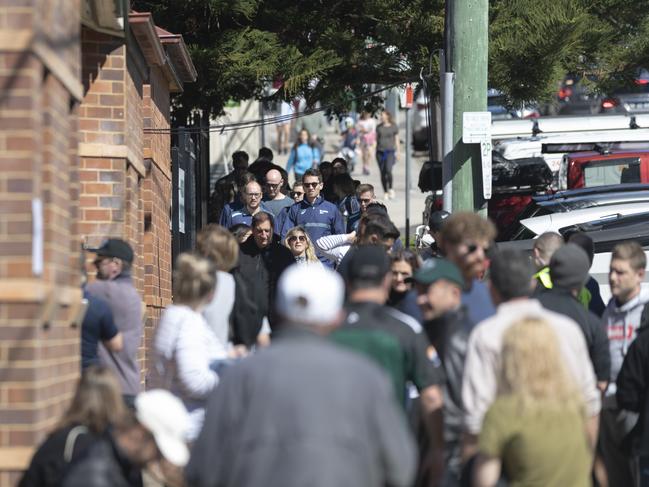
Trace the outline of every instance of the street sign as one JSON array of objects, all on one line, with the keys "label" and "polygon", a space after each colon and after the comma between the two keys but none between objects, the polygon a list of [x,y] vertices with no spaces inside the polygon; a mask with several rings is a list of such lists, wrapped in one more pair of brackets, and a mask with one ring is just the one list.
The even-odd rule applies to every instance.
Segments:
[{"label": "street sign", "polygon": [[484,140],[491,140],[491,113],[487,111],[488,112],[463,112],[463,123],[462,142],[466,144],[475,143],[480,143]]},{"label": "street sign", "polygon": [[404,87],[400,87],[399,93],[400,97],[400,104],[401,108],[412,108],[414,100],[414,91],[411,83],[407,83]]},{"label": "street sign", "polygon": [[481,154],[482,177],[483,187],[483,195],[484,199],[489,200],[492,194],[492,144],[489,139],[485,139],[480,142]]}]

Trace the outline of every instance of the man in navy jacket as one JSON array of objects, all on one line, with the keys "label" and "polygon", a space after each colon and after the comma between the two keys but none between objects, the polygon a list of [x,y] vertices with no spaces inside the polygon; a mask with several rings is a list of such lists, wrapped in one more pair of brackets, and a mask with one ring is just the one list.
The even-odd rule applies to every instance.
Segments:
[{"label": "man in navy jacket", "polygon": [[[310,169],[305,172],[303,178],[303,184],[305,195],[302,201],[291,206],[280,230],[282,241],[290,229],[298,225],[304,227],[312,242],[316,242],[320,238],[328,235],[345,233],[345,227],[344,220],[337,206],[327,201],[320,195],[323,185],[321,173],[316,169]],[[330,267],[334,267],[332,263],[323,256],[319,255],[320,260]]]}]

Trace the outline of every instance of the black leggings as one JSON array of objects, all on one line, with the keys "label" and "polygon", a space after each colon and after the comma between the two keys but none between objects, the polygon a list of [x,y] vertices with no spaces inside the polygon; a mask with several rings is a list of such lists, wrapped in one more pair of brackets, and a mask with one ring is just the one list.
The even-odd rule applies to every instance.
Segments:
[{"label": "black leggings", "polygon": [[393,188],[393,177],[392,172],[395,162],[395,150],[388,150],[386,151],[377,151],[376,157],[381,175],[381,181],[384,192],[387,192]]}]

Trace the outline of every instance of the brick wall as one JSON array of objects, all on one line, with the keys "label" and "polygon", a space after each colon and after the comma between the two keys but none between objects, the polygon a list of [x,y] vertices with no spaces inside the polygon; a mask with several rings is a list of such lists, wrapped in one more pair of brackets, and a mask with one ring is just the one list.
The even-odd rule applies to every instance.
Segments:
[{"label": "brick wall", "polygon": [[[146,133],[144,137],[144,154],[147,164],[147,175],[144,181],[144,190],[143,194],[145,227],[144,240],[144,281],[147,310],[147,320],[145,324],[145,349],[152,351],[151,342],[157,324],[164,307],[171,303],[171,271],[172,267],[170,217],[171,193],[172,188],[171,173],[170,136],[163,133]],[[143,124],[145,128],[169,129],[169,97],[164,76],[158,68],[153,68],[150,73],[149,83],[144,85],[143,114]]]},{"label": "brick wall", "polygon": [[[171,233],[170,229],[171,183],[170,137],[168,133],[144,134],[144,127],[169,129],[169,83],[162,69],[145,58],[132,35],[125,40],[80,26],[80,0],[34,0],[30,5],[9,7],[0,1],[0,35],[4,35],[0,44],[0,487],[15,485],[21,471],[27,464],[34,448],[55,425],[71,400],[79,372],[79,329],[81,242],[94,246],[108,236],[119,236],[132,243],[136,256],[133,271],[135,284],[147,306],[146,326],[141,351],[144,371],[150,342],[163,308],[171,302]],[[42,271],[35,272],[32,248],[35,239],[32,200],[42,201]]]},{"label": "brick wall", "polygon": [[[68,404],[75,386],[79,368],[79,330],[75,322],[80,299],[79,244],[74,218],[77,211],[76,193],[78,189],[76,143],[74,134],[77,125],[75,103],[81,95],[79,64],[79,5],[77,1],[44,0],[28,3],[0,3],[0,32],[4,35],[0,47],[0,486],[14,486],[34,447],[55,424]],[[32,204],[35,199],[42,204],[42,269],[32,267],[40,261],[39,252],[31,252],[34,238]],[[39,33],[32,42],[30,36],[34,31]]]}]

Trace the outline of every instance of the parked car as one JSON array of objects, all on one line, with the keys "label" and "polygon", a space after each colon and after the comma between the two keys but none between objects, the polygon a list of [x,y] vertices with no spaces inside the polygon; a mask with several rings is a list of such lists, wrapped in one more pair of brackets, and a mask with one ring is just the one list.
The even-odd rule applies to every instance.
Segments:
[{"label": "parked car", "polygon": [[[594,91],[580,76],[570,75],[564,79],[557,94],[557,103],[555,109],[557,115],[592,115],[600,112],[602,96]],[[594,82],[594,77],[590,77],[589,80]]]},{"label": "parked car", "polygon": [[495,89],[489,89],[487,95],[487,109],[492,115],[492,120],[524,119],[537,118],[541,115],[537,105],[535,104],[526,104],[522,105],[517,108],[508,106],[506,98],[503,93]]},{"label": "parked car", "polygon": [[568,154],[564,157],[560,172],[566,173],[567,188],[591,187],[630,183],[649,183],[649,150],[633,151],[604,150]]},{"label": "parked car", "polygon": [[649,113],[649,71],[646,69],[641,69],[635,78],[633,84],[622,87],[614,91],[600,102],[600,113]]},{"label": "parked car", "polygon": [[533,196],[527,207],[517,214],[517,218],[506,228],[500,231],[498,237],[499,242],[523,237],[519,236],[529,230],[520,222],[531,218],[596,207],[604,207],[617,204],[644,203],[649,209],[649,184],[630,185],[621,189],[619,185],[594,188],[583,188],[564,191],[548,195]]},{"label": "parked car", "polygon": [[520,220],[521,230],[517,235],[513,235],[511,239],[517,239],[532,238],[548,231],[555,231],[560,228],[591,222],[592,223],[616,220],[623,216],[643,213],[649,211],[649,205],[647,201],[613,204],[580,209],[571,211],[551,213],[546,215],[538,215]]},{"label": "parked car", "polygon": [[[512,233],[507,231],[510,225],[519,218],[520,214],[536,195],[553,193],[558,188],[594,188],[604,186],[618,185],[621,192],[625,184],[649,183],[649,150],[637,150],[633,151],[609,149],[607,144],[600,145],[595,143],[581,144],[560,143],[552,144],[543,143],[541,151],[546,154],[562,154],[576,148],[590,147],[599,149],[594,151],[570,153],[563,155],[559,168],[551,183],[544,186],[545,180],[538,177],[536,187],[531,180],[529,186],[507,194],[500,192],[489,202],[488,211],[498,227],[500,238],[504,239]],[[516,164],[520,161],[525,161],[529,159],[516,159],[509,162]],[[636,144],[644,144],[645,147],[649,146],[649,142],[632,142]],[[609,146],[622,146],[619,142]]]}]

